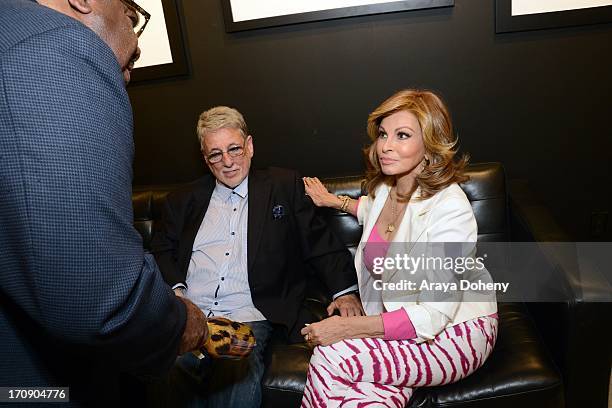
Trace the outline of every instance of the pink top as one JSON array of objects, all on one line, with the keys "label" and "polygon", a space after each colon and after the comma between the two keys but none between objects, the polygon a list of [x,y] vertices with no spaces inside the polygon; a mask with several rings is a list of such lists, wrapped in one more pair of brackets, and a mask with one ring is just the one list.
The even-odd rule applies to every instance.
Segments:
[{"label": "pink top", "polygon": [[375,258],[382,258],[386,257],[386,256],[390,243],[383,238],[378,232],[378,230],[375,225],[364,247],[363,257],[366,267],[372,274],[374,263]]},{"label": "pink top", "polygon": [[[395,311],[382,313],[384,332],[384,339],[389,340],[394,340],[411,339],[417,336],[413,325],[405,309],[401,308]],[[385,257],[390,244],[390,242],[384,239],[378,232],[377,226],[375,225],[364,247],[364,260],[366,268],[372,273],[373,269],[374,259],[378,257]]]}]

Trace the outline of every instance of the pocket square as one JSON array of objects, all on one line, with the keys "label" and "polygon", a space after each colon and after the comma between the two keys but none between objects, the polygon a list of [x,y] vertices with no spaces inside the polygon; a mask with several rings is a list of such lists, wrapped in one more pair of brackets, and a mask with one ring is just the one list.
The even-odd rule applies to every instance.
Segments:
[{"label": "pocket square", "polygon": [[272,209],[273,220],[274,219],[281,219],[285,215],[284,211],[284,207],[281,205],[275,205]]}]

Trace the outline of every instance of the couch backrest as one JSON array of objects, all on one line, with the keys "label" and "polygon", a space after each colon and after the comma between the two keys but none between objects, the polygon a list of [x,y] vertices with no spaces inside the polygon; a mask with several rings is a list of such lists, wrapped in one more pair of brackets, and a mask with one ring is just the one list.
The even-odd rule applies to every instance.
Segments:
[{"label": "couch backrest", "polygon": [[164,201],[167,194],[181,186],[173,183],[173,185],[137,186],[133,188],[132,198],[134,214],[134,225],[143,238],[143,245],[146,249],[150,249],[150,244],[153,232],[153,226],[155,221],[160,219]]},{"label": "couch backrest", "polygon": [[[505,178],[504,170],[500,163],[480,163],[468,165],[467,172],[471,179],[461,185],[473,207],[479,230],[478,241],[507,241],[509,237],[507,214],[507,204]],[[159,219],[165,195],[181,185],[137,186],[133,192],[134,224],[143,237],[145,248],[149,248],[154,220]],[[340,238],[354,254],[361,236],[361,228],[353,216],[336,210],[326,209],[319,209],[321,215],[326,218],[328,222]],[[362,194],[363,175],[322,179],[327,188],[334,194],[345,194],[355,198]]]},{"label": "couch backrest", "polygon": [[[507,204],[504,169],[500,163],[480,163],[467,166],[467,174],[471,179],[461,185],[469,200],[474,211],[478,226],[478,241],[507,241],[509,236],[507,214]],[[330,225],[354,255],[354,253],[361,237],[362,230],[354,216],[336,210],[324,209],[322,213]],[[362,188],[365,179],[361,176],[344,177],[321,179],[329,191],[338,195],[342,194],[356,198],[365,193]]]}]

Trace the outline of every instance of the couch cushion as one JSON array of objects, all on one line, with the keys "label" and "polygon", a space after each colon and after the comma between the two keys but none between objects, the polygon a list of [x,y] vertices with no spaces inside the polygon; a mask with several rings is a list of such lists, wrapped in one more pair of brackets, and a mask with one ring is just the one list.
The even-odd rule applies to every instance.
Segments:
[{"label": "couch cushion", "polygon": [[564,407],[563,389],[562,382],[556,369],[542,343],[524,304],[499,304],[500,323],[497,342],[492,355],[476,373],[456,383],[444,386],[418,389],[411,402],[410,407],[432,406],[437,407],[450,407],[454,406],[469,407],[516,407],[522,405],[544,407]]},{"label": "couch cushion", "polygon": [[[456,383],[438,387],[421,388],[416,391],[409,405],[411,407],[451,407],[455,406],[468,407],[518,407],[522,406],[555,407],[563,406],[563,387],[558,373],[542,344],[524,305],[520,304],[500,304],[499,310],[500,324],[497,343],[492,354],[482,367],[472,375]],[[312,350],[306,344],[288,345],[279,342],[272,342],[267,356],[266,369],[263,382],[263,406],[276,407],[299,407],[306,378],[306,371]]]}]

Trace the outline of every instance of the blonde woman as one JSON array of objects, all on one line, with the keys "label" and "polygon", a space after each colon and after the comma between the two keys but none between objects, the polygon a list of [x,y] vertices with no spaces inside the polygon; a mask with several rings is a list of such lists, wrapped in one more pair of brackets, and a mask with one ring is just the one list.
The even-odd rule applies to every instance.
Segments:
[{"label": "blonde woman", "polygon": [[353,214],[363,226],[362,247],[355,256],[360,295],[367,315],[350,317],[334,316],[304,328],[302,332],[306,341],[317,345],[311,358],[302,407],[394,406],[402,407],[409,401],[415,387],[440,385],[458,381],[478,369],[490,355],[495,343],[497,332],[497,307],[494,300],[474,302],[466,301],[424,301],[417,292],[404,295],[376,290],[376,282],[382,279],[375,272],[375,259],[389,253],[391,244],[418,243],[476,243],[477,226],[470,203],[458,183],[467,179],[462,173],[468,158],[456,159],[456,142],[449,113],[441,99],[430,91],[404,90],[391,96],[369,115],[367,130],[373,144],[367,149],[367,195],[355,200],[330,194],[317,178],[304,178],[306,190],[317,206],[333,207]]}]

